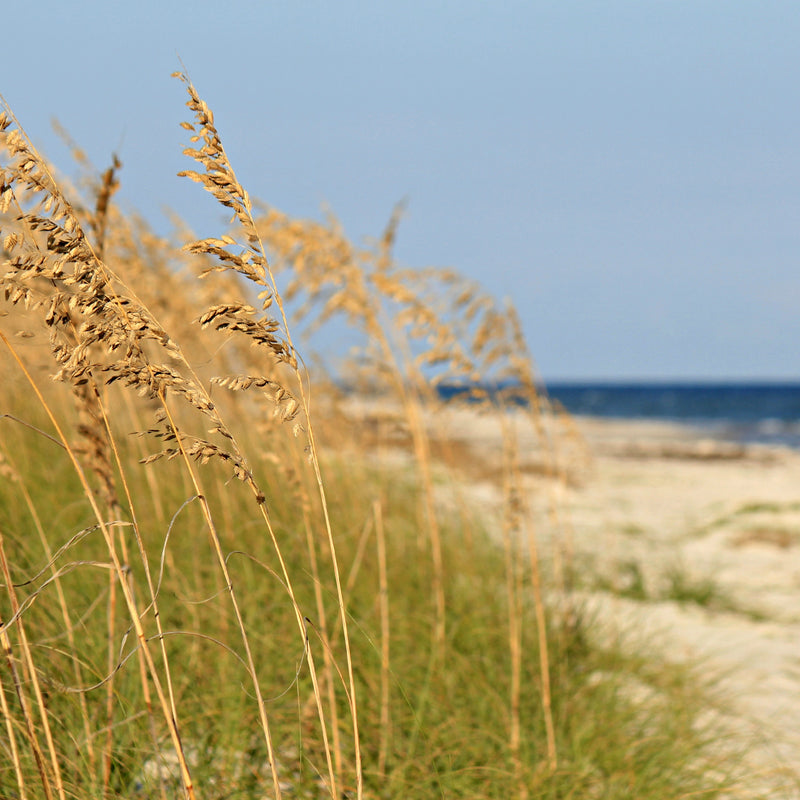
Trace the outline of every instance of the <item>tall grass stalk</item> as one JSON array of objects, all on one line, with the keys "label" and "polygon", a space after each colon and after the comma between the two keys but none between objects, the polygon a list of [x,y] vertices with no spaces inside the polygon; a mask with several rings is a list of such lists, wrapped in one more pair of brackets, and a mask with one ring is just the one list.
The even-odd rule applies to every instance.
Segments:
[{"label": "tall grass stalk", "polygon": [[373,503],[373,513],[375,522],[378,569],[378,584],[380,611],[381,653],[380,680],[380,737],[378,749],[377,771],[381,778],[385,778],[387,758],[391,737],[390,678],[390,617],[386,554],[386,544],[381,501],[377,499]]},{"label": "tall grass stalk", "polygon": [[[225,153],[213,122],[213,116],[185,74],[175,73],[184,83],[190,98],[187,104],[196,117],[194,123],[184,123],[184,127],[193,132],[192,142],[204,141],[203,148],[186,148],[185,153],[205,167],[205,174],[186,170],[182,174],[202,184],[224,205],[232,209],[245,237],[244,257],[236,255],[227,248],[237,245],[230,237],[217,241],[199,241],[188,247],[194,252],[212,254],[219,259],[220,269],[237,271],[261,289],[262,309],[266,311],[274,300],[278,308],[285,342],[271,334],[278,327],[268,321],[265,327],[260,319],[253,327],[245,308],[228,311],[236,319],[222,324],[264,337],[259,339],[271,349],[278,362],[286,364],[293,370],[307,425],[308,449],[316,480],[336,586],[348,673],[348,702],[350,706],[355,752],[357,795],[362,796],[363,787],[358,726],[357,700],[346,612],[341,587],[336,550],[314,433],[310,417],[310,405],[305,382],[291,336],[282,300],[254,222],[249,197],[239,183]],[[275,542],[288,590],[292,593],[291,584],[279,548]],[[221,312],[213,307],[203,318],[205,324],[213,324],[213,319]],[[304,619],[298,608],[297,617],[302,636],[306,636]],[[262,515],[274,541],[274,534],[262,502]],[[286,420],[292,419],[294,409],[291,404],[283,408]],[[318,696],[318,706],[321,722],[325,728],[322,701]],[[287,394],[280,387],[275,397],[278,402],[282,402]],[[313,662],[309,653],[309,664],[313,671]],[[335,777],[330,767],[331,781]]]}]

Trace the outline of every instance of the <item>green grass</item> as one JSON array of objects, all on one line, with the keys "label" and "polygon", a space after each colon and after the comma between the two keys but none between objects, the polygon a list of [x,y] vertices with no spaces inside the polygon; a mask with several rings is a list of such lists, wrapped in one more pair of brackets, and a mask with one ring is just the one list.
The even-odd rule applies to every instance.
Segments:
[{"label": "green grass", "polygon": [[[507,605],[503,591],[504,567],[501,551],[475,521],[468,540],[459,526],[444,531],[449,626],[444,666],[439,663],[431,644],[430,565],[417,546],[414,487],[404,474],[380,472],[342,460],[326,464],[339,555],[345,575],[359,563],[349,598],[367,797],[506,797],[517,796],[521,782],[533,798],[663,798],[696,792],[712,798],[714,791],[702,774],[703,735],[694,728],[694,713],[702,704],[689,671],[646,661],[592,638],[593,623],[577,609],[567,617],[551,615],[548,622],[559,767],[553,774],[547,770],[534,615],[524,612],[521,766],[515,764],[508,747],[510,685]],[[165,630],[185,632],[166,637],[184,739],[201,797],[258,797],[268,784],[264,747],[243,668],[231,651],[239,649],[218,571],[203,552],[207,545],[195,502],[180,509],[187,497],[173,465],[156,465],[169,522],[159,521],[145,502],[137,510],[152,565],[165,561],[158,602]],[[225,521],[221,535],[232,553],[229,563],[261,672],[279,755],[294,791],[320,792],[316,777],[325,771],[319,735],[307,706],[312,694],[306,660],[270,548],[238,485],[223,485],[220,474],[216,510]],[[64,690],[76,684],[51,583],[38,579],[17,589],[21,597],[39,594],[24,616],[47,692],[70,797],[98,797],[85,747],[78,694]],[[121,621],[116,637],[121,666],[115,680],[112,796],[156,796],[157,783],[143,774],[169,748],[161,728],[153,744],[131,639]],[[100,681],[106,675],[108,571],[96,565],[108,559],[98,535],[89,533],[58,560],[57,565],[79,564],[61,580],[79,641],[84,686]],[[54,549],[90,523],[90,513],[62,452],[30,431],[11,433],[28,454],[26,483]],[[381,658],[375,533],[368,521],[373,499],[381,497],[385,516],[391,634],[390,732],[383,775],[379,774]],[[14,576],[30,578],[45,559],[30,518],[13,483],[0,483],[0,518]],[[275,526],[282,541],[300,540],[302,522],[281,483],[273,481]],[[323,658],[311,580],[297,581],[297,599],[308,621],[309,642],[319,664]],[[98,686],[85,692],[94,731],[103,731],[104,689]],[[7,753],[0,757],[0,796],[12,796],[15,784]],[[135,496],[148,496],[143,467],[131,467],[127,476]],[[286,547],[292,572],[304,574],[302,548]],[[644,682],[653,691],[643,706],[628,688]],[[338,708],[347,758],[347,707]],[[58,478],[56,495],[43,479],[42,466]],[[145,585],[141,568],[131,563],[135,586]],[[332,585],[326,583],[327,608],[334,609]],[[34,770],[27,755],[22,766]]]},{"label": "green grass", "polygon": [[693,576],[685,569],[677,565],[674,565],[667,570],[666,575],[667,584],[662,593],[662,598],[680,603],[687,603],[710,609],[719,610],[732,608],[732,600],[727,592],[721,588],[717,582],[709,576]]},{"label": "green grass", "polygon": [[784,514],[788,512],[800,511],[800,503],[794,502],[779,503],[775,502],[752,502],[743,504],[731,512],[722,515],[706,524],[691,535],[702,535],[727,526],[750,516],[762,514]]},{"label": "green grass", "polygon": [[699,607],[710,611],[737,614],[754,621],[765,621],[768,617],[762,612],[738,602],[729,591],[710,575],[694,575],[683,565],[676,562],[666,567],[658,578],[652,578],[648,581],[639,562],[633,559],[618,561],[612,575],[595,573],[590,566],[579,582],[584,587],[605,592],[634,601],[646,603],[669,602]]}]

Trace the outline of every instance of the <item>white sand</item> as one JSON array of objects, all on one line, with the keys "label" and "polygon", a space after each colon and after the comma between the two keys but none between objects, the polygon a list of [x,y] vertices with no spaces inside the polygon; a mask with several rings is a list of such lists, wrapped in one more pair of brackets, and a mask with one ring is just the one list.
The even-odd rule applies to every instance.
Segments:
[{"label": "white sand", "polygon": [[[581,427],[597,454],[595,468],[585,487],[567,494],[579,549],[598,554],[597,543],[605,536],[604,558],[635,559],[654,584],[673,564],[696,581],[709,580],[718,588],[730,610],[709,610],[696,605],[672,602],[638,603],[601,597],[597,600],[608,616],[631,629],[659,632],[665,656],[676,659],[702,659],[708,671],[719,676],[717,682],[737,718],[733,725],[748,746],[743,765],[760,777],[750,785],[771,797],[800,798],[800,454],[787,449],[744,447],[737,458],[728,445],[721,450],[711,442],[699,443],[695,433],[668,426],[646,430],[636,425],[612,425],[596,420],[583,420]],[[690,456],[704,451],[707,458],[673,457],[683,441]],[[672,456],[664,458],[663,436],[666,432]],[[650,457],[631,457],[631,452],[650,449]]]}]

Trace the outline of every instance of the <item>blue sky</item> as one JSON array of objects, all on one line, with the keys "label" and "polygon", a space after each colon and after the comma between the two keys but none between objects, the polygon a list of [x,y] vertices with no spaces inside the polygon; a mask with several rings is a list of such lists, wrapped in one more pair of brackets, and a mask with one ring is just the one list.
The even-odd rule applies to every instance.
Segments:
[{"label": "blue sky", "polygon": [[397,257],[407,265],[452,266],[518,305],[532,349],[544,378],[800,378],[800,4],[793,2],[638,0],[601,2],[417,2],[205,2],[45,2],[4,10],[4,57],[0,89],[34,142],[67,173],[72,167],[49,122],[55,116],[103,169],[115,150],[124,162],[120,202],[142,212],[158,230],[168,230],[162,209],[173,207],[204,235],[220,232],[220,214],[196,186],[174,176],[185,164],[182,85],[168,76],[183,63],[211,108],[238,175],[252,195],[296,216],[317,217],[328,202],[354,239],[379,234],[397,200],[410,203],[399,233]]}]

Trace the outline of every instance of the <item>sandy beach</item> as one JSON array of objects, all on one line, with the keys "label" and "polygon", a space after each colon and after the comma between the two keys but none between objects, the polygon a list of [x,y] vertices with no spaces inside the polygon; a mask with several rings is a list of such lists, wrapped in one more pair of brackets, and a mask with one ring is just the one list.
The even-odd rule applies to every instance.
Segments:
[{"label": "sandy beach", "polygon": [[[521,425],[518,432],[534,528],[545,552],[557,540],[565,542],[577,574],[575,594],[595,616],[599,635],[623,636],[634,647],[645,643],[661,659],[700,665],[699,672],[723,702],[708,709],[708,718],[723,723],[727,739],[722,745],[741,751],[742,782],[731,792],[732,797],[800,798],[800,453],[788,449],[716,441],[689,427],[660,422],[579,418],[573,421],[581,437],[559,435],[563,480],[543,476],[541,451],[532,432]],[[457,410],[438,422],[434,433],[472,452],[477,464],[496,459],[501,449],[498,420]],[[498,487],[472,470],[472,495],[488,509],[497,498]],[[556,525],[551,508],[554,501],[559,512]]]},{"label": "sandy beach", "polygon": [[[743,766],[751,791],[765,791],[772,797],[800,798],[800,512],[800,454],[787,449],[737,445],[705,439],[697,431],[666,424],[581,419],[579,425],[593,454],[593,465],[583,485],[566,489],[565,500],[574,533],[576,557],[585,556],[617,591],[592,592],[591,601],[603,617],[621,629],[657,642],[665,659],[698,661],[730,706],[727,724],[746,749]],[[644,583],[643,599],[635,598],[630,583],[635,580]]]}]

